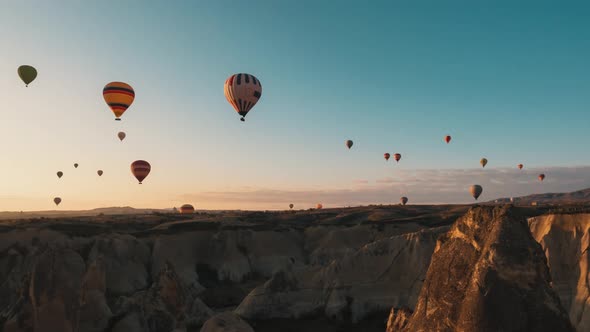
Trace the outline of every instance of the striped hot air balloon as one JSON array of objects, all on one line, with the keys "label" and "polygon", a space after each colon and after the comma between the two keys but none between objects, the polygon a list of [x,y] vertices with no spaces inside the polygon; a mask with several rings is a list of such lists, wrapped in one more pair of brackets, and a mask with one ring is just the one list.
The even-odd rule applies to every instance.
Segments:
[{"label": "striped hot air balloon", "polygon": [[193,206],[189,204],[185,204],[180,207],[180,213],[183,214],[190,214],[194,213],[195,210]]},{"label": "striped hot air balloon", "polygon": [[103,89],[103,96],[105,101],[112,111],[116,117],[115,121],[116,120],[120,120],[120,118],[126,110],[130,107],[134,100],[135,94],[134,90],[131,86],[125,83],[121,82],[111,82],[106,85]]},{"label": "striped hot air balloon", "polygon": [[139,184],[142,184],[142,181],[147,177],[151,170],[151,166],[147,161],[141,160],[135,160],[131,165],[131,171],[132,173],[136,178],[139,182]]},{"label": "striped hot air balloon", "polygon": [[228,101],[234,108],[241,117],[241,121],[245,121],[245,117],[250,110],[251,110],[261,97],[262,89],[261,83],[255,76],[245,73],[233,74],[225,81],[224,88],[224,93]]}]

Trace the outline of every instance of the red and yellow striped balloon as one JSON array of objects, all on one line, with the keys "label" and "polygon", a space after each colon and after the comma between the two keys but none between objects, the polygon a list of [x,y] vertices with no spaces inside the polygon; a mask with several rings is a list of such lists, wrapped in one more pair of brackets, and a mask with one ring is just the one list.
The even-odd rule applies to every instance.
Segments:
[{"label": "red and yellow striped balloon", "polygon": [[131,171],[132,173],[136,178],[139,182],[139,184],[142,184],[142,181],[147,177],[151,170],[151,166],[147,161],[141,160],[136,160],[138,161],[134,161],[131,165]]},{"label": "red and yellow striped balloon", "polygon": [[180,207],[180,213],[183,214],[190,214],[194,213],[195,210],[193,206],[189,204],[185,204]]},{"label": "red and yellow striped balloon", "polygon": [[116,117],[116,120],[120,120],[120,118],[126,110],[130,107],[133,102],[135,97],[135,93],[132,87],[126,83],[120,82],[111,82],[106,85],[103,89],[103,97],[105,101],[112,111]]},{"label": "red and yellow striped balloon", "polygon": [[260,81],[255,76],[245,73],[233,74],[225,81],[224,88],[224,93],[228,101],[234,108],[238,114],[242,116],[241,120],[244,121],[244,118],[247,114],[259,100],[261,96],[262,88]]}]

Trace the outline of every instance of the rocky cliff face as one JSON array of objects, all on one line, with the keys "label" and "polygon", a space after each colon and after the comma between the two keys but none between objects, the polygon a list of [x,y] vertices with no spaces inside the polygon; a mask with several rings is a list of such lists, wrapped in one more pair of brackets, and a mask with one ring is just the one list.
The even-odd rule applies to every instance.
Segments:
[{"label": "rocky cliff face", "polygon": [[392,312],[388,331],[574,331],[566,312],[551,285],[551,278],[544,253],[529,231],[525,218],[508,207],[478,207],[471,210],[454,224],[449,232],[440,238],[433,255],[429,269],[414,312],[408,321]]},{"label": "rocky cliff face", "polygon": [[542,246],[546,255],[553,280],[553,288],[559,296],[563,305],[569,313],[570,320],[578,331],[590,331],[590,277],[589,273],[590,259],[588,252],[590,248],[590,214],[553,214],[529,219],[530,228],[533,236]]},{"label": "rocky cliff face", "polygon": [[[545,328],[571,328],[562,319],[563,311],[553,292],[555,290],[578,331],[588,330],[588,233],[590,217],[552,215],[530,218],[530,229],[545,251],[550,269],[545,266],[543,252],[528,231],[522,217],[503,210],[483,209],[473,210],[451,227],[452,223],[468,209],[461,207],[407,207],[373,207],[288,213],[232,213],[211,215],[196,215],[190,219],[179,215],[110,216],[6,222],[0,225],[0,331],[109,331],[113,332],[156,331],[258,331],[384,331],[386,323],[390,331],[399,331],[439,315],[446,317],[440,321],[468,330],[503,323],[496,315],[513,314],[512,320],[532,324],[539,320]],[[392,306],[396,308],[387,322],[387,314]],[[460,303],[462,310],[448,304]],[[549,270],[553,279],[553,289],[550,285]]]},{"label": "rocky cliff face", "polygon": [[[421,210],[408,207],[372,207],[358,209],[332,210],[291,213],[236,213],[225,215],[203,216],[195,220],[177,220],[178,216],[159,222],[156,214],[146,220],[125,216],[54,220],[12,221],[0,226],[0,331],[110,331],[114,332],[163,331],[230,331],[234,325],[241,330],[248,331],[247,323],[226,312],[234,310],[261,331],[276,329],[276,325],[264,325],[261,321],[287,319],[279,325],[289,325],[288,320],[304,317],[322,321],[322,330],[330,332],[334,322],[357,322],[372,316],[384,328],[386,313],[391,306],[414,306],[437,238],[446,231],[457,213],[442,207],[426,207]],[[304,323],[296,329],[309,329]]]}]

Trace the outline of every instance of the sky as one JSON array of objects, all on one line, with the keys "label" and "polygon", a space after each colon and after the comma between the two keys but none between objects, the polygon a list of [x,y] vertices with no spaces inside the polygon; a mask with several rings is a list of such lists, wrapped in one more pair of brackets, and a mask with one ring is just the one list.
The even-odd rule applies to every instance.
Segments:
[{"label": "sky", "polygon": [[[61,210],[116,206],[164,208],[190,203],[201,209],[282,209],[291,202],[304,209],[321,202],[326,206],[397,203],[401,194],[417,204],[473,202],[467,188],[476,182],[485,188],[480,200],[553,191],[571,191],[590,187],[589,125],[590,121],[590,1],[517,1],[227,1],[38,1],[6,1],[0,13],[0,88],[2,99],[0,126],[0,210],[54,210],[53,197],[62,197]],[[228,76],[242,72],[253,74],[263,83],[262,97],[243,123],[223,95],[223,83]],[[110,81],[128,82],[136,91],[135,101],[118,123],[102,98],[102,88]],[[141,186],[132,176],[128,165],[139,158],[150,162],[153,170]],[[40,76],[26,89],[15,71],[22,64],[35,65]],[[385,152],[403,154],[400,164],[382,159]],[[483,156],[490,161],[484,170],[478,164]],[[535,178],[540,172],[548,176],[542,184]],[[345,149],[346,139],[355,141],[352,150]],[[122,143],[116,135],[121,130],[128,134]],[[448,146],[442,139],[447,134],[454,138]],[[516,169],[518,162],[526,166],[521,172]],[[61,170],[65,175],[59,180],[55,173]]]}]

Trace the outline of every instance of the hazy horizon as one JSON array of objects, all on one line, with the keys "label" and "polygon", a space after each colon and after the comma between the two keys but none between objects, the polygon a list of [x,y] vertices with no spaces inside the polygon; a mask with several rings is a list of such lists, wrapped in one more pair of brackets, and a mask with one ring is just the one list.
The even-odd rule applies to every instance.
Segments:
[{"label": "hazy horizon", "polygon": [[[290,3],[255,1],[239,3],[178,1],[173,4],[138,2],[7,2],[0,14],[1,42],[4,47],[0,57],[0,88],[3,93],[3,118],[0,122],[2,161],[0,168],[0,211],[81,210],[103,207],[165,208],[190,203],[198,209],[282,209],[291,202],[298,208],[310,208],[320,201],[325,207],[397,203],[401,195],[409,196],[409,204],[473,203],[467,188],[476,183],[485,187],[479,201],[547,192],[568,192],[590,187],[590,157],[587,153],[590,92],[590,3],[579,1],[557,7],[550,1],[499,1],[488,4],[460,1],[422,3],[341,1],[338,6],[306,0]],[[223,95],[223,83],[229,75],[241,72],[252,73],[262,82],[262,98],[243,123]],[[110,81],[125,81],[135,88],[136,100],[118,123],[102,99],[102,88]],[[137,158],[151,162],[152,172],[140,186],[128,167]],[[40,75],[27,89],[15,71],[22,64],[35,65]],[[382,159],[385,152],[403,154],[400,164]],[[490,161],[484,170],[478,164],[483,156]],[[128,134],[122,143],[115,134],[122,130]],[[52,200],[58,195],[64,201],[56,208]],[[344,141],[354,140],[352,150],[345,149]],[[541,172],[548,176],[541,184],[536,177]],[[453,137],[449,145],[442,140],[447,133]],[[101,178],[95,174],[99,168],[105,171]],[[61,180],[54,173],[64,171]]]}]

